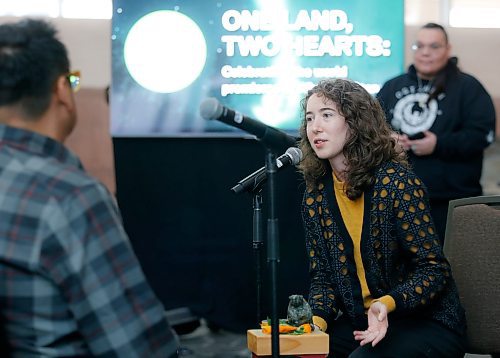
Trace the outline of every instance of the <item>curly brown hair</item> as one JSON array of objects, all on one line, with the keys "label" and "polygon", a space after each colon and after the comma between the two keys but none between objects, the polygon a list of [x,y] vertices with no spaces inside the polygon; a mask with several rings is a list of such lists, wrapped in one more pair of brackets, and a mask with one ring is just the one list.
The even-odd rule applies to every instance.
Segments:
[{"label": "curly brown hair", "polygon": [[345,174],[346,194],[352,200],[360,197],[365,189],[375,183],[375,169],[386,161],[393,160],[408,166],[406,155],[399,150],[395,141],[391,136],[392,131],[387,122],[383,111],[377,99],[372,96],[360,85],[352,80],[344,79],[327,79],[321,81],[311,89],[307,93],[300,103],[303,115],[300,130],[301,139],[299,145],[304,157],[298,166],[299,170],[303,173],[307,186],[311,188],[315,185],[320,177],[332,171],[329,161],[317,157],[307,137],[307,124],[305,116],[308,99],[314,94],[334,102],[340,114],[345,117],[348,128],[348,134],[343,150],[347,166]]}]

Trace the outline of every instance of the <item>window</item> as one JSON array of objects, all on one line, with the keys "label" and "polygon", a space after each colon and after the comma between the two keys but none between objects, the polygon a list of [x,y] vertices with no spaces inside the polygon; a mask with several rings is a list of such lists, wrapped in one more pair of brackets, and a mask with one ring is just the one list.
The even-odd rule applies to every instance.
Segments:
[{"label": "window", "polygon": [[453,27],[493,28],[500,28],[500,2],[497,0],[450,0],[449,25]]},{"label": "window", "polygon": [[[500,0],[405,0],[405,25],[418,26],[428,22],[436,22],[445,26],[458,27],[491,28],[500,28]],[[0,16],[37,16],[89,19],[111,19],[112,15],[113,0],[12,0],[8,1],[0,0]]]},{"label": "window", "polygon": [[46,0],[42,1],[36,0],[18,0],[14,1],[0,1],[0,16],[33,16],[58,17],[59,15],[60,0]]},{"label": "window", "polygon": [[440,0],[405,0],[405,25],[421,25],[428,22],[436,22],[441,23],[440,18]]},{"label": "window", "polygon": [[112,15],[112,0],[61,0],[61,16],[65,18],[75,18],[98,19],[111,19]]},{"label": "window", "polygon": [[15,0],[10,1],[0,1],[0,16],[19,16],[17,17],[29,16],[74,18],[87,19],[111,19],[112,15],[112,0],[25,0]]}]

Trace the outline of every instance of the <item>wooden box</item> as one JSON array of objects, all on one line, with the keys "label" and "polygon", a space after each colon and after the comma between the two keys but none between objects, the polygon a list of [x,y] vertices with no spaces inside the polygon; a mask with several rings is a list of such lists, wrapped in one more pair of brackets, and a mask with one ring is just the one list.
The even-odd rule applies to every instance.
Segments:
[{"label": "wooden box", "polygon": [[[316,330],[309,334],[295,335],[281,334],[279,337],[279,341],[280,355],[327,355],[329,351],[329,337],[326,333]],[[247,331],[247,339],[248,349],[256,356],[264,356],[272,354],[271,334],[263,333],[261,329],[251,329]]]}]

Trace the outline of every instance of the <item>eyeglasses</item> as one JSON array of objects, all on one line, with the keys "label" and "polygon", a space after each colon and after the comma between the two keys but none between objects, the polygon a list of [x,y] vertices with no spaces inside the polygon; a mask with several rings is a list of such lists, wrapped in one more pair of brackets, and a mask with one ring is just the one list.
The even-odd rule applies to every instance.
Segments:
[{"label": "eyeglasses", "polygon": [[420,51],[426,48],[426,47],[432,52],[437,51],[442,48],[446,46],[438,43],[432,43],[428,45],[427,45],[420,43],[416,43],[411,46],[411,48],[412,50],[416,52],[416,51]]},{"label": "eyeglasses", "polygon": [[73,92],[77,92],[80,88],[80,79],[81,75],[80,71],[73,71],[69,73],[66,76],[70,84],[71,88]]}]

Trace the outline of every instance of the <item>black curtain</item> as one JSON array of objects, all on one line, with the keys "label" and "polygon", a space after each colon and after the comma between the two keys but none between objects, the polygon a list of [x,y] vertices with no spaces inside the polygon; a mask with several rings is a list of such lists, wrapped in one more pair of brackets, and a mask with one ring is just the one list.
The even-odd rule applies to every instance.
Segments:
[{"label": "black curtain", "polygon": [[[254,253],[252,247],[252,195],[247,193],[236,195],[230,190],[237,182],[265,164],[266,149],[257,140],[243,138],[113,138],[118,202],[127,232],[149,282],[167,309],[187,306],[195,313],[217,326],[234,332],[256,327],[256,293]],[[276,180],[277,197],[276,210],[279,223],[280,260],[278,274],[278,303],[280,317],[285,318],[289,294],[306,294],[308,285],[307,263],[300,212],[300,204],[304,188],[303,180],[294,167],[279,170]],[[262,273],[264,280],[262,310],[263,316],[270,316],[270,299],[269,274],[265,250]],[[263,196],[264,219],[266,219],[267,195],[264,187]]]}]

